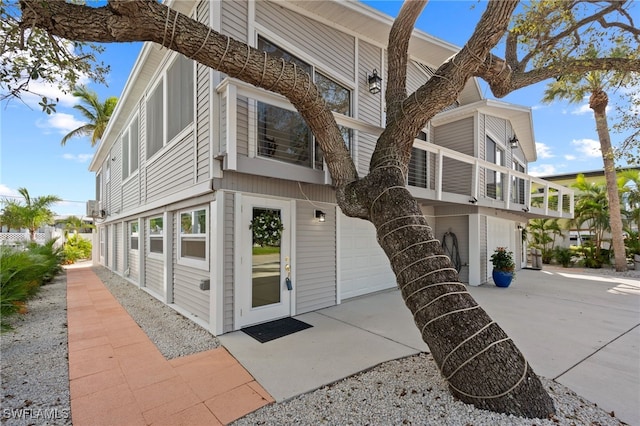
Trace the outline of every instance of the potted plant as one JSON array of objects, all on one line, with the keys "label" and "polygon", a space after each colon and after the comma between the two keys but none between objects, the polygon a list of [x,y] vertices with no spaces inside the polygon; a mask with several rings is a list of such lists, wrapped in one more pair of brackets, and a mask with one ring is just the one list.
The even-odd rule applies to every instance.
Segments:
[{"label": "potted plant", "polygon": [[506,247],[497,247],[490,259],[493,265],[492,277],[497,287],[507,287],[510,285],[515,273],[515,263],[513,259],[513,252],[508,251]]}]

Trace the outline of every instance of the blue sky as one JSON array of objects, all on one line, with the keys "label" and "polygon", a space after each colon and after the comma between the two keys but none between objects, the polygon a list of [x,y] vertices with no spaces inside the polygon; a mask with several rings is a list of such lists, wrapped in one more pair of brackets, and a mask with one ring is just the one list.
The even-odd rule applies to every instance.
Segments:
[{"label": "blue sky", "polygon": [[[59,143],[65,134],[81,125],[81,117],[72,109],[77,100],[69,95],[62,95],[47,87],[34,89],[52,97],[60,96],[57,112],[51,116],[42,112],[35,97],[25,97],[24,102],[17,100],[0,104],[0,196],[15,196],[19,187],[27,188],[31,196],[56,195],[66,201],[55,206],[54,211],[58,214],[85,215],[85,201],[95,198],[95,177],[87,169],[96,148],[91,148],[88,138],[74,138],[63,147]],[[602,163],[593,115],[587,104],[571,105],[561,102],[546,106],[540,102],[545,84],[539,84],[516,92],[501,100],[532,108],[538,160],[529,164],[529,172],[535,176],[601,169]],[[451,43],[462,46],[470,35],[484,7],[480,1],[435,1],[431,0],[417,24],[419,29]],[[140,44],[111,44],[101,58],[112,67],[108,79],[108,87],[90,84],[102,100],[109,96],[119,96],[140,50]],[[402,4],[398,1],[366,1],[369,5],[394,17]],[[624,138],[612,132],[614,146]],[[488,89],[483,95],[488,98],[494,98]],[[609,103],[617,102],[614,94]]]}]

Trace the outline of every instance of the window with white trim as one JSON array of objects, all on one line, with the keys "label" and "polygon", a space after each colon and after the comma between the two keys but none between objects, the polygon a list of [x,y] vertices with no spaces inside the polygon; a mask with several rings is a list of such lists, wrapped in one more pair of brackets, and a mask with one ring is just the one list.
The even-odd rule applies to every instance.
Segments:
[{"label": "window with white trim", "polygon": [[123,180],[127,178],[138,169],[139,145],[139,118],[136,116],[129,125],[122,138],[122,158],[123,162],[122,169]]},{"label": "window with white trim", "polygon": [[129,221],[128,227],[129,237],[129,246],[130,250],[139,250],[139,220]]},{"label": "window with white trim", "polygon": [[182,55],[177,55],[176,59],[167,69],[165,74],[147,97],[146,108],[147,158],[150,158],[170,142],[192,123],[194,118],[194,62]]},{"label": "window with white trim", "polygon": [[[503,174],[497,171],[489,169],[485,169],[486,187],[486,197],[502,201],[504,200],[504,179]],[[486,136],[486,161],[497,165],[504,166],[505,158],[505,151],[497,145],[495,141],[488,136]]]},{"label": "window with white trim", "polygon": [[193,210],[181,211],[179,216],[180,220],[180,228],[178,250],[178,262],[192,266],[207,269],[208,267],[208,239],[207,228],[208,216],[206,208],[198,208]]},{"label": "window with white trim", "polygon": [[[285,109],[259,101],[257,107],[257,136],[257,154],[261,157],[266,157],[319,170],[323,169],[323,158],[321,150],[314,137],[301,115],[296,111]],[[300,68],[311,74],[323,98],[331,110],[347,116],[351,116],[351,91],[342,85],[326,75],[314,70],[313,66],[305,62],[259,35],[258,40],[258,48],[272,55],[294,63]],[[340,127],[346,145],[350,150],[352,137],[351,129]]]},{"label": "window with white trim", "polygon": [[149,253],[163,254],[163,233],[164,229],[163,218],[162,216],[159,217],[154,217],[149,219],[148,224],[149,222],[148,239]]}]

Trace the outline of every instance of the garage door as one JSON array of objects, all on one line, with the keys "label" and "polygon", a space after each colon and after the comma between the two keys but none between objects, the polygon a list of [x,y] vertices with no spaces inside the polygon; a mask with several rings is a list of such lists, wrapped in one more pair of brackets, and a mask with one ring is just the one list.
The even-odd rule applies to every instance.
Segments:
[{"label": "garage door", "polygon": [[350,218],[340,213],[339,238],[339,245],[340,295],[342,300],[353,297],[377,291],[395,287],[396,280],[385,254],[377,243],[374,226],[369,222],[359,219]]}]

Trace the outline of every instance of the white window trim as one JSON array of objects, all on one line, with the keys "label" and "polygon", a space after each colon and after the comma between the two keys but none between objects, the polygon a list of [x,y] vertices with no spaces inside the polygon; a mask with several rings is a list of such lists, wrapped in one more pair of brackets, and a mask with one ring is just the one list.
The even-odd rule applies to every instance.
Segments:
[{"label": "white window trim", "polygon": [[[137,111],[131,118],[126,125],[121,138],[122,150],[122,171],[124,172],[125,167],[124,160],[124,148],[125,150],[124,141],[124,135],[128,133],[129,140],[127,144],[126,148],[128,152],[128,165],[127,163],[128,176],[124,177],[123,175],[122,184],[123,186],[125,184],[138,174],[140,167],[141,160],[140,159],[140,145],[141,141],[140,134],[140,123],[139,112]],[[131,127],[134,120],[138,119],[138,148],[136,153],[132,152],[131,143],[131,134],[132,136]],[[138,164],[136,170],[131,171],[132,156],[135,155],[138,157]]]},{"label": "white window trim", "polygon": [[[163,260],[165,256],[164,249],[164,241],[166,234],[167,224],[164,222],[166,221],[164,215],[160,215],[158,216],[152,216],[148,218],[146,222],[148,223],[150,229],[146,233],[146,253],[149,258],[153,258]],[[150,226],[151,220],[159,218],[163,220],[163,227],[161,236],[163,241],[163,253],[151,252],[151,240],[155,235],[157,239],[158,238],[156,235],[151,233]]]},{"label": "white window trim", "polygon": [[[177,229],[178,233],[177,238],[177,263],[181,265],[209,271],[209,264],[210,256],[209,258],[210,230],[210,218],[208,206],[199,206],[179,211],[177,217]],[[181,231],[181,218],[183,213],[193,213],[204,209],[205,213],[206,232],[202,234],[183,234],[193,238],[200,239],[204,237],[205,243],[205,259],[199,259],[188,257],[182,257],[182,243],[183,235]]]},{"label": "white window trim", "polygon": [[[144,95],[145,103],[148,101],[148,97],[154,92],[159,85],[162,85],[163,130],[162,131],[163,144],[161,148],[150,157],[146,158],[145,165],[148,167],[159,159],[171,147],[183,139],[186,135],[195,130],[195,123],[197,119],[197,92],[198,88],[197,73],[197,67],[194,60],[193,73],[193,80],[194,84],[193,91],[194,116],[192,122],[183,129],[171,140],[167,141],[168,134],[167,125],[168,127],[167,112],[167,74],[169,69],[178,59],[178,53],[175,53],[163,63],[162,68],[157,74],[155,82],[146,90]],[[147,135],[145,130],[145,151],[148,152],[148,146]],[[139,146],[144,142],[139,139]],[[137,169],[140,170],[140,163]],[[194,140],[196,136],[194,132]]]},{"label": "white window trim", "polygon": [[[131,221],[127,222],[127,228],[128,248],[129,250],[138,251],[139,253],[140,249],[140,219],[136,219]],[[134,249],[131,244],[131,239],[134,235],[131,231],[131,224],[133,223],[137,223],[138,227],[138,231],[134,234],[136,235],[134,236],[138,238],[138,248]]]}]

